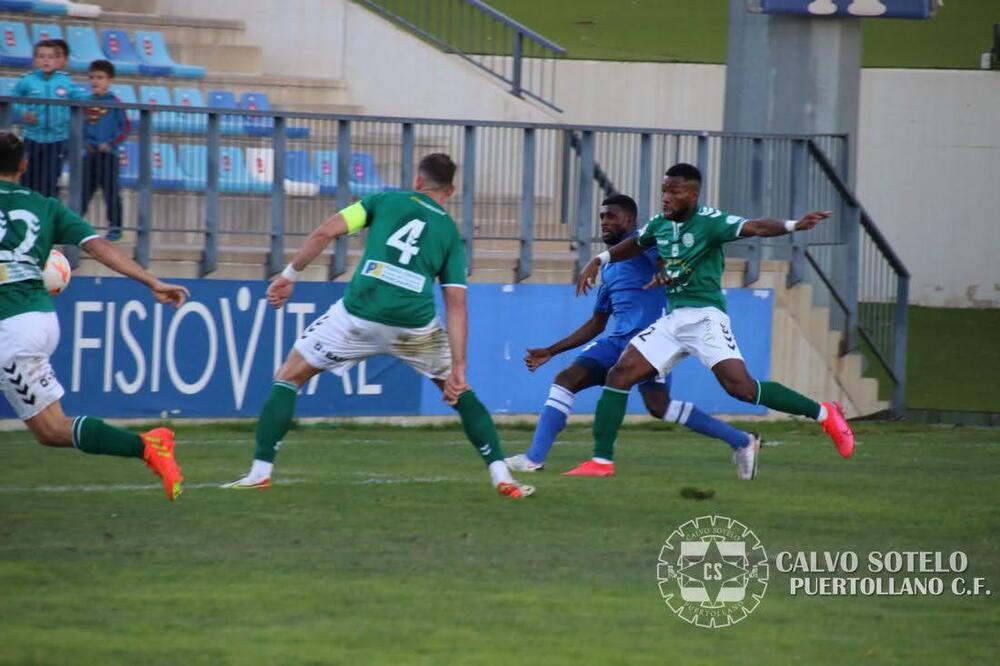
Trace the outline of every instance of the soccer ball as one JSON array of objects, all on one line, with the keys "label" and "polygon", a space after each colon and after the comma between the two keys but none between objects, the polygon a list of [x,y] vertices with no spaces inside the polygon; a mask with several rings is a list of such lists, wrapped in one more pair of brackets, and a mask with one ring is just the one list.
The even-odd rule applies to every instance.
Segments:
[{"label": "soccer ball", "polygon": [[65,290],[69,283],[71,278],[71,268],[68,260],[60,251],[52,249],[45,265],[43,272],[43,279],[45,287],[51,296],[56,296]]}]

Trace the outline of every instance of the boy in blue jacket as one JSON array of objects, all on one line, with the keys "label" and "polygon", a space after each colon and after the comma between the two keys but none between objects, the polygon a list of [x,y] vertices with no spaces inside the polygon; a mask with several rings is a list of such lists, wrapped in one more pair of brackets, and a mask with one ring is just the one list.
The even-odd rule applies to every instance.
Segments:
[{"label": "boy in blue jacket", "polygon": [[[58,196],[58,181],[68,148],[70,108],[66,106],[59,106],[39,104],[18,104],[14,109],[16,116],[23,127],[25,156],[28,160],[28,167],[21,179],[22,184],[48,197]],[[68,74],[58,70],[62,52],[49,40],[43,40],[34,45],[35,70],[21,76],[12,92],[16,96],[46,99],[68,99],[72,97],[73,83]]]},{"label": "boy in blue jacket", "polygon": [[[86,149],[83,171],[83,199],[81,216],[85,215],[91,199],[98,187],[102,189],[109,223],[108,240],[117,241],[121,238],[122,216],[122,206],[119,188],[119,162],[118,151],[120,144],[126,140],[130,129],[126,114],[123,109],[101,107],[85,107],[84,144]],[[114,64],[106,60],[94,60],[89,67],[89,77],[92,93],[89,99],[112,102],[120,101],[109,89],[115,74]]]}]

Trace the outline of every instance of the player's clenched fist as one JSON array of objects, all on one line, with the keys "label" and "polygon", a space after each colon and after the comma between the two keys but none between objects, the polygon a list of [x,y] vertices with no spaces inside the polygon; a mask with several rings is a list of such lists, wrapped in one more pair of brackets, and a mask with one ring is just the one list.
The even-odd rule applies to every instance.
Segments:
[{"label": "player's clenched fist", "polygon": [[524,361],[529,371],[533,372],[539,367],[543,365],[552,358],[551,352],[545,348],[537,348],[533,349],[527,349]]},{"label": "player's clenched fist", "polygon": [[185,287],[178,285],[157,281],[152,288],[153,296],[160,304],[171,304],[175,309],[184,304],[190,295],[189,290]]}]

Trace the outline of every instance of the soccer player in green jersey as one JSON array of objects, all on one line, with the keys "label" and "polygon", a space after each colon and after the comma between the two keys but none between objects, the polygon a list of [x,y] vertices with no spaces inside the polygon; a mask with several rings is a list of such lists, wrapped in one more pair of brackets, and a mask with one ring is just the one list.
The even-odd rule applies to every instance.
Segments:
[{"label": "soccer player in green jersey", "polygon": [[70,419],[63,412],[60,401],[65,391],[55,376],[49,360],[58,343],[60,331],[52,300],[44,286],[42,270],[54,244],[77,244],[100,263],[149,287],[158,302],[181,306],[189,294],[185,287],[160,282],[111,243],[99,237],[89,224],[55,198],[46,198],[18,183],[28,166],[22,140],[11,132],[0,132],[0,387],[19,418],[24,421],[40,444],[57,447],[74,447],[86,453],[141,458],[161,478],[169,500],[175,499],[181,492],[182,475],[173,455],[173,433],[165,428],[157,428],[141,435],[112,426],[97,418],[85,416]]},{"label": "soccer player in green jersey", "polygon": [[[466,383],[467,310],[466,297],[466,260],[464,247],[454,221],[440,206],[453,195],[456,165],[447,154],[434,153],[421,158],[413,191],[384,192],[368,196],[335,214],[312,233],[280,276],[269,285],[268,300],[276,309],[286,303],[301,272],[337,237],[368,229],[364,254],[343,298],[308,326],[279,370],[258,420],[254,458],[249,474],[224,488],[269,488],[276,452],[292,421],[297,392],[304,383],[325,369],[341,374],[361,360],[377,354],[388,354],[400,359],[431,380],[443,391],[445,401],[457,410],[466,434],[488,467],[492,483],[501,495],[513,498],[528,497],[535,489],[517,483],[508,471],[492,417]],[[443,329],[436,316],[433,289],[435,278],[442,284],[448,330]]]},{"label": "soccer player in green jersey", "polygon": [[[594,424],[595,462],[611,462],[616,438],[625,414],[629,388],[637,383],[669,372],[680,359],[692,354],[714,374],[726,392],[739,400],[818,420],[845,459],[853,454],[854,437],[838,402],[818,403],[774,381],[757,381],[750,376],[733,334],[721,285],[725,259],[723,244],[747,237],[771,237],[809,230],[831,215],[826,210],[807,213],[798,220],[748,219],[699,205],[702,180],[698,168],[684,163],[671,166],[662,182],[662,213],[653,218],[638,237],[628,238],[592,260],[581,273],[577,286],[578,295],[588,292],[603,264],[627,260],[656,245],[665,267],[649,286],[666,286],[669,312],[632,339],[606,378],[604,391],[597,405]],[[736,463],[756,474],[759,444],[736,451],[743,458]]]}]

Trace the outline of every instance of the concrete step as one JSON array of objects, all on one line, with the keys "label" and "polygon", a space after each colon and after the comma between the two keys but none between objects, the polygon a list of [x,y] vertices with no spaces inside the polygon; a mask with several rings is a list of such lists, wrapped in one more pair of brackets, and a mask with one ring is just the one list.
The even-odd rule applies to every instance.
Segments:
[{"label": "concrete step", "polygon": [[158,6],[158,0],[103,0],[99,4],[105,12],[113,11],[122,12],[127,12],[148,13],[153,14],[157,12]]},{"label": "concrete step", "polygon": [[[100,17],[91,21],[98,30],[106,28],[121,28],[131,33],[137,30],[149,30],[162,32],[166,43],[237,45],[245,43],[245,25],[244,21],[183,16],[160,15],[154,12],[104,12]],[[74,18],[70,21],[77,24],[88,20]],[[171,52],[175,59],[179,59],[176,53]]]},{"label": "concrete step", "polygon": [[171,43],[167,45],[176,61],[188,64],[199,65],[214,73],[230,72],[255,73],[260,71],[262,64],[262,50],[259,46],[230,44],[205,44]]}]

